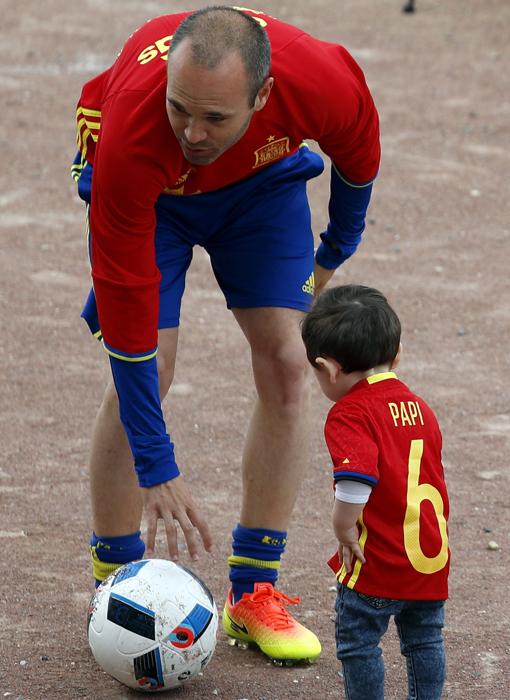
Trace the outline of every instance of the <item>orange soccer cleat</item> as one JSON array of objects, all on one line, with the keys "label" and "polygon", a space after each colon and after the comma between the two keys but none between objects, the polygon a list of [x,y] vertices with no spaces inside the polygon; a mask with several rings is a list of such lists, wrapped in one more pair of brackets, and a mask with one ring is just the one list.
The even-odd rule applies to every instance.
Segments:
[{"label": "orange soccer cleat", "polygon": [[222,618],[224,630],[229,637],[236,641],[256,644],[260,650],[274,661],[290,664],[300,661],[312,662],[321,654],[321,645],[316,635],[294,619],[285,608],[290,604],[297,604],[301,602],[299,598],[291,598],[274,588],[271,583],[255,583],[254,593],[244,593],[241,599],[233,606],[232,601],[232,591],[229,592],[224,608]]}]

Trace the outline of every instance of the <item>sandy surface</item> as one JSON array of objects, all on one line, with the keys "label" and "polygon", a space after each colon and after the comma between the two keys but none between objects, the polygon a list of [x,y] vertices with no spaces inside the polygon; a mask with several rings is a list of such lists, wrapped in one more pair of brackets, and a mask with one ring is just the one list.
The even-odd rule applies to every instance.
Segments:
[{"label": "sandy surface", "polygon": [[[505,0],[418,0],[416,14],[402,14],[399,2],[370,0],[269,2],[259,7],[321,37],[344,44],[363,66],[381,114],[383,157],[362,249],[335,275],[335,281],[371,284],[385,290],[403,320],[405,352],[399,376],[428,399],[440,418],[444,434],[444,458],[452,504],[450,527],[453,558],[446,635],[449,669],[444,697],[459,700],[505,700],[510,697],[508,588],[509,558],[509,496],[508,457],[510,414],[507,385],[510,309],[508,263],[510,250],[508,197],[510,96],[508,35],[510,4]],[[0,539],[3,552],[0,581],[0,698],[93,700],[138,697],[104,674],[90,657],[85,636],[85,610],[91,589],[87,545],[90,523],[86,462],[91,425],[108,373],[106,359],[78,316],[89,284],[82,211],[68,173],[74,150],[74,109],[82,83],[110,64],[126,37],[149,16],[198,7],[200,3],[121,0],[2,2],[0,169],[1,376]],[[206,257],[198,252],[188,277],[175,389],[165,406],[182,468],[210,520],[217,552],[193,567],[209,584],[221,609],[225,592],[230,533],[238,515],[240,455],[253,397],[247,348],[216,287]],[[324,564],[334,546],[329,524],[330,498],[329,463],[321,432],[328,404],[314,388],[310,465],[292,522],[281,578],[282,590],[304,599],[296,615],[319,634],[325,651],[316,666],[290,669],[272,668],[259,653],[230,648],[220,633],[216,654],[202,678],[168,697],[271,700],[343,698],[334,651],[332,616],[334,582]],[[393,628],[384,643],[389,699],[405,698],[404,673]],[[316,232],[326,224],[328,175],[310,185]]]}]

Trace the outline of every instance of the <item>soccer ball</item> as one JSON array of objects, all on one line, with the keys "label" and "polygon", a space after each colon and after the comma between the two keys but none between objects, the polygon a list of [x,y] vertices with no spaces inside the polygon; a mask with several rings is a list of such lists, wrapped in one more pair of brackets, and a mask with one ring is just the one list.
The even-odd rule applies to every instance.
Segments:
[{"label": "soccer ball", "polygon": [[215,649],[218,615],[213,597],[203,582],[189,570],[171,561],[156,559],[148,559],[127,564],[119,568],[100,585],[90,603],[88,623],[88,637],[91,650],[97,662],[108,674],[129,687],[150,692],[175,688],[197,675],[209,662]]}]

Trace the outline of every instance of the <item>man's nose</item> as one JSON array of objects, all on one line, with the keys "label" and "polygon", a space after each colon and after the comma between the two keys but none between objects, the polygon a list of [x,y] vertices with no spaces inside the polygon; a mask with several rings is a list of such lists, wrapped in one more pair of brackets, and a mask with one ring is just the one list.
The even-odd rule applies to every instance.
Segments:
[{"label": "man's nose", "polygon": [[205,140],[207,136],[205,129],[196,121],[194,120],[190,121],[184,131],[185,136],[188,143],[195,144]]}]

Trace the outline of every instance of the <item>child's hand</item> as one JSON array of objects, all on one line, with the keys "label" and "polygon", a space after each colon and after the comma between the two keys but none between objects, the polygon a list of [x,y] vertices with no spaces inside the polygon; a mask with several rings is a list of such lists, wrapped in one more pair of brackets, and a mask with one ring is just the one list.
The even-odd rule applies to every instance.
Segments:
[{"label": "child's hand", "polygon": [[363,505],[351,504],[340,501],[335,499],[333,511],[333,526],[335,534],[339,542],[338,550],[340,559],[345,566],[348,573],[351,572],[353,557],[358,558],[363,564],[366,561],[358,542],[359,534],[356,524],[358,518],[362,511]]},{"label": "child's hand", "polygon": [[340,559],[344,566],[347,572],[350,572],[352,568],[353,557],[360,560],[363,564],[366,561],[358,542],[358,532],[357,527],[354,527],[344,533],[343,540],[339,542],[338,550]]}]

